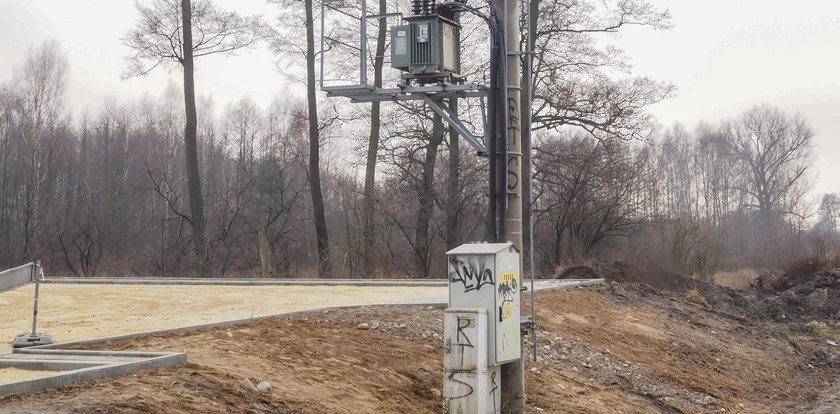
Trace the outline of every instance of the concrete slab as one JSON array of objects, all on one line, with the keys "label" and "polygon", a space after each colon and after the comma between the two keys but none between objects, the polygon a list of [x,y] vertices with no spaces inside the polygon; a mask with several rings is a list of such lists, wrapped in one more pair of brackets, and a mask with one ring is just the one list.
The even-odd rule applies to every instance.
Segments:
[{"label": "concrete slab", "polygon": [[27,369],[15,368],[10,367],[8,368],[0,368],[0,381],[17,382],[40,378],[47,377],[56,373],[53,371],[39,371]]},{"label": "concrete slab", "polygon": [[42,283],[77,284],[139,285],[204,285],[227,286],[416,286],[424,286],[435,287],[447,286],[446,280],[434,279],[329,279],[307,278],[270,279],[226,278],[222,279],[202,278],[112,278],[96,277],[94,278],[52,278],[42,281]]},{"label": "concrete slab", "polygon": [[[344,306],[404,303],[442,302],[447,294],[446,286],[345,286],[277,285],[270,286],[202,285],[133,285],[48,283],[41,286],[38,330],[51,334],[55,344],[89,339],[124,335],[232,321],[243,321],[259,317],[317,308]],[[31,325],[33,285],[27,285],[0,294],[0,343],[9,344],[16,334],[27,331]]]},{"label": "concrete slab", "polygon": [[[318,311],[328,308],[345,308],[369,305],[391,305],[420,304],[444,307],[448,298],[447,281],[423,281],[315,280],[294,284],[289,281],[176,279],[100,279],[77,283],[80,279],[50,279],[49,285],[42,286],[40,327],[58,333],[57,344],[23,349],[0,348],[0,393],[29,392],[58,387],[77,382],[126,374],[141,369],[170,367],[187,362],[187,354],[143,352],[90,351],[70,350],[66,348],[139,337],[156,333],[174,333],[241,323],[264,317],[274,317],[296,313]],[[0,309],[19,309],[20,316],[0,315],[3,325],[27,324],[32,285],[0,294]],[[541,291],[578,288],[603,283],[602,279],[592,280],[539,280],[534,282],[534,290]],[[247,314],[250,307],[250,317],[236,318]],[[102,334],[116,331],[117,335]]]},{"label": "concrete slab", "polygon": [[[329,309],[343,309],[356,308],[363,305],[351,305],[347,306],[336,306],[317,308],[313,308],[237,320],[224,321],[198,325],[186,326],[177,328],[163,329],[105,337],[92,338],[90,339],[39,346],[38,349],[55,349],[78,348],[114,341],[131,339],[158,334],[179,334],[202,329],[230,326],[248,322],[259,319],[280,317],[303,313],[320,312]],[[567,279],[565,280],[538,280],[533,284],[536,291],[548,291],[580,288],[604,283],[602,279]],[[393,306],[416,305],[432,306],[445,309],[448,299],[448,295],[407,301],[398,303],[379,305],[374,306]],[[526,281],[526,285],[530,286],[530,281]]]},{"label": "concrete slab", "polygon": [[110,351],[50,350],[33,348],[16,349],[13,353],[0,355],[0,394],[11,393],[29,393],[51,388],[56,388],[79,382],[128,374],[138,370],[173,367],[187,362],[187,355],[183,353],[169,353]]},{"label": "concrete slab", "polygon": [[[111,284],[102,279],[77,284],[81,279],[51,279],[42,285],[39,315],[39,330],[51,334],[56,344],[83,341],[100,338],[129,338],[163,331],[167,332],[244,322],[258,318],[303,311],[335,307],[394,304],[446,304],[448,296],[447,281],[409,280],[388,281],[372,280],[343,280],[321,281],[337,284],[287,284],[288,280],[245,279],[231,280],[159,279],[145,280],[117,279],[127,283]],[[0,348],[9,346],[13,337],[31,325],[32,284],[0,294]],[[536,280],[536,291],[566,289],[600,283],[602,280]]]}]

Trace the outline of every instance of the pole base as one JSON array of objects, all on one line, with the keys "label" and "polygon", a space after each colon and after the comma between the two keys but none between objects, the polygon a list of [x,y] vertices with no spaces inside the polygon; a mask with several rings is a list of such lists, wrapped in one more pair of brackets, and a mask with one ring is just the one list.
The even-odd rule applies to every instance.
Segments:
[{"label": "pole base", "polygon": [[39,333],[35,334],[29,333],[23,333],[16,336],[13,341],[13,348],[20,348],[52,344],[53,342],[50,334],[44,333]]}]

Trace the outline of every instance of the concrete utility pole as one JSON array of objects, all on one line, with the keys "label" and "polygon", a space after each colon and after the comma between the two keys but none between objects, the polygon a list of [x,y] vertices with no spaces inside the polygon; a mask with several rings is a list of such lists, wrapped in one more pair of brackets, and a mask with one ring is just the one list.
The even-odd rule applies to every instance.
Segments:
[{"label": "concrete utility pole", "polygon": [[[520,105],[521,84],[520,59],[520,34],[519,27],[520,7],[519,0],[492,0],[501,24],[504,29],[506,42],[506,102],[498,102],[500,106],[504,105],[504,113],[508,118],[508,128],[506,135],[508,159],[507,164],[507,179],[508,183],[505,234],[505,240],[512,242],[519,251],[523,252],[522,224],[523,190],[521,177],[522,159]],[[518,360],[502,366],[501,389],[501,405],[503,413],[520,414],[525,412],[524,346],[522,348],[523,356]],[[519,290],[522,292],[523,268],[520,254],[519,273]]]}]

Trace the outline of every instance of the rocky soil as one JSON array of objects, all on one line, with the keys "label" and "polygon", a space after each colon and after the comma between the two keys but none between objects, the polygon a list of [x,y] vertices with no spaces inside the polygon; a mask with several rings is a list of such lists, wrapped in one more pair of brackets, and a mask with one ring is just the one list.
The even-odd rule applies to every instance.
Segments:
[{"label": "rocky soil", "polygon": [[[760,296],[770,292],[740,292],[708,286],[695,286],[697,296],[657,290],[641,284],[613,282],[598,288],[537,294],[536,361],[527,340],[527,379],[529,412],[566,413],[800,413],[819,414],[840,412],[840,347],[831,344],[831,319],[811,319],[815,315],[796,316],[796,308],[788,308],[782,314],[762,310]],[[33,394],[0,396],[0,413],[216,413],[239,412],[262,413],[439,413],[442,396],[442,310],[437,308],[387,306],[311,313],[177,335],[162,335],[105,344],[101,348],[187,351],[191,363],[174,369],[150,371]],[[257,390],[263,381],[270,383],[270,390]]]}]

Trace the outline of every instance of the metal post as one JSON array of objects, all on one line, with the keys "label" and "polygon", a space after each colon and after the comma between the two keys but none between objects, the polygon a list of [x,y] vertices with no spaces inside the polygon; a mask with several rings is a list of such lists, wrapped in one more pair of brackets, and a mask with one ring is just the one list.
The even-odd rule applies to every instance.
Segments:
[{"label": "metal post", "polygon": [[[523,198],[521,180],[521,167],[522,150],[520,136],[521,127],[520,110],[520,40],[519,21],[520,13],[519,0],[493,0],[492,4],[496,9],[505,32],[506,88],[506,102],[499,102],[499,107],[508,121],[506,134],[507,146],[507,206],[505,218],[505,239],[513,243],[521,253],[523,245],[522,234],[522,208]],[[502,367],[501,388],[502,412],[520,414],[525,412],[525,393],[524,360],[521,356],[518,361],[506,364]],[[522,287],[522,261],[520,255],[519,272],[520,291]]]},{"label": "metal post", "polygon": [[536,292],[534,288],[535,270],[534,235],[535,219],[533,207],[533,178],[532,127],[533,76],[534,42],[537,29],[535,20],[539,10],[539,0],[526,0],[527,14],[528,19],[525,57],[525,66],[523,70],[523,76],[526,87],[522,95],[523,115],[522,120],[525,130],[522,142],[523,153],[527,155],[527,168],[522,178],[527,184],[527,189],[525,201],[527,205],[529,231],[528,235],[529,243],[528,253],[530,273],[530,285],[529,290],[530,294],[531,316],[532,328],[531,332],[532,354],[535,361],[537,360],[537,326],[535,306],[535,300]]},{"label": "metal post", "polygon": [[360,35],[360,84],[367,85],[368,81],[367,76],[367,39],[366,35],[367,13],[366,0],[362,0],[361,4]]},{"label": "metal post", "polygon": [[499,123],[497,119],[504,112],[499,112],[499,108],[504,106],[498,103],[499,93],[495,87],[498,68],[496,60],[499,54],[494,41],[494,45],[491,49],[490,70],[490,86],[488,90],[487,103],[487,108],[488,116],[486,120],[485,140],[488,150],[488,201],[487,224],[487,240],[492,243],[499,242],[498,225],[498,215],[497,208],[499,204],[497,193],[498,188],[497,183],[497,170],[498,158],[497,154],[498,150],[497,127]]},{"label": "metal post", "polygon": [[325,55],[324,57],[325,43],[325,0],[321,0],[320,3],[321,7],[320,26],[320,86],[323,90],[324,84],[324,69],[325,63],[324,64]]},{"label": "metal post", "polygon": [[[511,124],[508,114],[508,96],[509,91],[507,87],[508,78],[507,73],[507,45],[502,43],[500,61],[500,76],[497,118],[498,122],[497,129],[497,136],[498,142],[496,147],[497,167],[497,174],[496,178],[498,203],[497,212],[499,217],[498,224],[498,242],[513,241],[508,237],[509,233],[507,226],[509,198],[508,165],[508,157],[510,149],[508,143]],[[521,246],[517,246],[517,248],[521,251]],[[502,36],[506,39],[506,33]],[[507,28],[502,31],[506,32]]]},{"label": "metal post", "polygon": [[37,260],[33,266],[34,280],[35,284],[34,305],[32,327],[32,335],[33,337],[37,336],[37,317],[38,311],[39,289],[40,284],[41,262],[40,260]]}]

